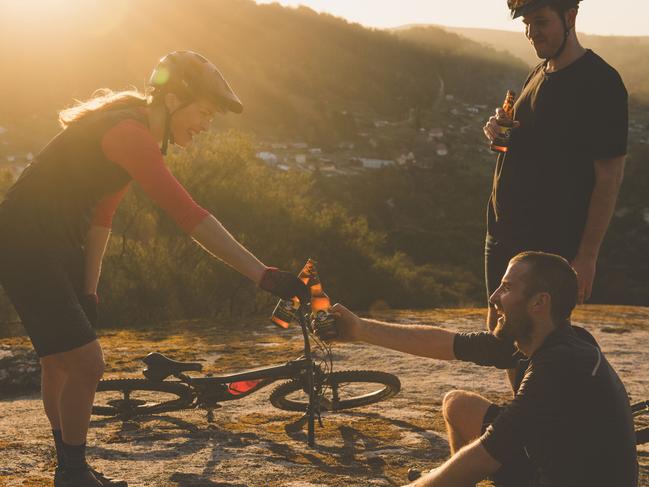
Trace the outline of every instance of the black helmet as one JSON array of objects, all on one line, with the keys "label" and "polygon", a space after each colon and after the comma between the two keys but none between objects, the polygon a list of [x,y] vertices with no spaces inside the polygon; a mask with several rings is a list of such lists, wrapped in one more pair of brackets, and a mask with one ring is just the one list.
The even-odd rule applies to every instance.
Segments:
[{"label": "black helmet", "polygon": [[213,102],[219,111],[239,113],[243,112],[243,104],[234,92],[215,65],[198,53],[191,51],[174,51],[163,57],[153,71],[147,84],[147,92],[154,97],[168,93],[174,93],[188,101],[203,98]]},{"label": "black helmet", "polygon": [[566,10],[577,7],[581,0],[506,0],[513,19],[526,15],[534,11],[547,6],[554,6],[558,7],[562,10]]}]

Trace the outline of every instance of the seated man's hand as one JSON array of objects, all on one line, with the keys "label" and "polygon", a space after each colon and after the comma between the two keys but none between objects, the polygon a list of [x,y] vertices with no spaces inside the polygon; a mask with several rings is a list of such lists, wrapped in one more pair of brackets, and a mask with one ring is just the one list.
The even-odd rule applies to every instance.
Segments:
[{"label": "seated man's hand", "polygon": [[337,333],[335,340],[338,341],[347,342],[356,341],[360,339],[358,335],[360,324],[360,318],[341,304],[337,303],[332,307],[331,311],[335,316],[335,322]]}]

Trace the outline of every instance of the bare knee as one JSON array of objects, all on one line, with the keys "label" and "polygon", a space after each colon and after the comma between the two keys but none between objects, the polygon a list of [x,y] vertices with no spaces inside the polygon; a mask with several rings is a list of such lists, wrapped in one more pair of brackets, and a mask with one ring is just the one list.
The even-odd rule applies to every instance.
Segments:
[{"label": "bare knee", "polygon": [[442,405],[442,411],[445,421],[465,438],[474,438],[479,436],[485,414],[491,402],[479,395],[471,392],[460,390],[454,390],[447,393],[444,397]]},{"label": "bare knee", "polygon": [[54,367],[57,371],[61,371],[65,374],[66,378],[89,383],[98,382],[103,375],[105,368],[105,363],[103,357],[103,353],[98,342],[95,341],[88,344],[70,351],[61,353],[53,357]]},{"label": "bare knee", "polygon": [[442,413],[444,418],[447,423],[454,424],[461,422],[461,420],[466,414],[466,400],[468,392],[461,390],[453,390],[445,394],[442,403]]}]

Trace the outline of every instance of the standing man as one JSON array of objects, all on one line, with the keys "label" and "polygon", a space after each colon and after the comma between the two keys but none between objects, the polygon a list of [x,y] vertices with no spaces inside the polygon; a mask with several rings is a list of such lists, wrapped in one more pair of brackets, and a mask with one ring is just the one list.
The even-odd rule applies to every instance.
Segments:
[{"label": "standing man", "polygon": [[[488,208],[485,253],[485,273],[488,296],[497,288],[511,257],[524,250],[539,250],[561,255],[571,263],[578,275],[578,302],[582,303],[590,297],[600,247],[612,216],[623,176],[628,127],[628,95],[619,74],[594,52],[581,46],[576,35],[575,24],[580,0],[507,0],[513,18],[522,17],[526,35],[542,62],[530,74],[514,107],[515,125],[511,132],[508,151],[498,156]],[[505,116],[500,108],[484,127],[485,136],[492,142],[498,132],[497,120]],[[495,329],[497,317],[494,308],[489,306],[488,329]]]}]

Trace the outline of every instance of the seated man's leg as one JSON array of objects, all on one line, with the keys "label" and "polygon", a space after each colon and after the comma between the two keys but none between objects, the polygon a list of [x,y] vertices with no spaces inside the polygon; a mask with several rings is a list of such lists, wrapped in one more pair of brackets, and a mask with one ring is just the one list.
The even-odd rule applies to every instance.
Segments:
[{"label": "seated man's leg", "polygon": [[[453,454],[482,435],[489,425],[493,423],[503,408],[474,393],[460,390],[455,390],[446,394],[443,400],[442,411],[446,423],[450,447]],[[490,477],[497,487],[527,487],[531,485],[534,477],[534,470],[525,451],[521,450],[513,462],[503,465],[495,474]]]},{"label": "seated man's leg", "polygon": [[483,433],[483,421],[486,413],[492,403],[480,395],[471,392],[459,390],[453,390],[445,395],[442,404],[442,411],[446,426],[452,455],[454,454],[464,446],[470,443],[477,438]]}]

